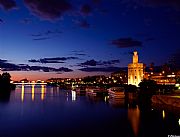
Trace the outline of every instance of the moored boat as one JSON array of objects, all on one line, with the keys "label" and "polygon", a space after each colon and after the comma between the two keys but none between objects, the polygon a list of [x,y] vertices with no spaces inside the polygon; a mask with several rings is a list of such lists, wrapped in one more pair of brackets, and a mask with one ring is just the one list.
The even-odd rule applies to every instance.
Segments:
[{"label": "moored boat", "polygon": [[96,87],[87,87],[86,90],[86,95],[89,96],[102,96],[106,94],[107,92],[104,88]]},{"label": "moored boat", "polygon": [[77,87],[73,90],[75,91],[77,95],[85,95],[86,93],[86,88],[84,87]]},{"label": "moored boat", "polygon": [[77,95],[86,95],[86,87],[80,86],[78,87],[73,87],[72,90],[75,91]]},{"label": "moored boat", "polygon": [[109,98],[112,99],[124,99],[125,97],[124,88],[122,87],[112,87],[108,89]]}]

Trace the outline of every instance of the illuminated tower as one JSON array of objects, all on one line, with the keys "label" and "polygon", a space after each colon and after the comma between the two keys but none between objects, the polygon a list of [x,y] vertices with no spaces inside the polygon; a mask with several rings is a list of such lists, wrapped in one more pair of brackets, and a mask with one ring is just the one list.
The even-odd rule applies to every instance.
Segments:
[{"label": "illuminated tower", "polygon": [[133,60],[133,62],[129,64],[128,65],[128,84],[134,85],[138,86],[138,85],[143,79],[143,63],[138,63],[138,55],[137,51],[134,51]]}]

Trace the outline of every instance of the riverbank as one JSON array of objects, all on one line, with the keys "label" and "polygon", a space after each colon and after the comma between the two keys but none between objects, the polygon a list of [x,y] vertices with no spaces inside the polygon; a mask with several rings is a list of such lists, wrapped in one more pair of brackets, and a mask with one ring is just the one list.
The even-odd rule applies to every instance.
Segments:
[{"label": "riverbank", "polygon": [[152,100],[151,98],[152,102],[152,107],[157,109],[159,110],[163,110],[167,111],[172,112],[179,115],[180,117],[180,96],[166,95],[153,95]]},{"label": "riverbank", "polygon": [[152,103],[157,104],[165,105],[169,105],[175,107],[179,107],[180,109],[180,96],[176,96],[166,95],[153,95],[152,98]]}]

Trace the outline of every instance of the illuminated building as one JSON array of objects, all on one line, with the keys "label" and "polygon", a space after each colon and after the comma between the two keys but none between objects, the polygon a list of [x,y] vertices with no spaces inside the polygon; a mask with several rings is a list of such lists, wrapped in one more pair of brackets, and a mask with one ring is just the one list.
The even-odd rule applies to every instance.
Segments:
[{"label": "illuminated building", "polygon": [[119,71],[114,72],[111,74],[111,78],[117,80],[118,82],[116,83],[120,83],[127,84],[128,80],[127,79],[127,71],[123,70],[119,70]]},{"label": "illuminated building", "polygon": [[143,63],[138,63],[138,55],[137,51],[134,51],[133,60],[133,62],[129,64],[128,65],[128,84],[134,85],[138,86],[138,85],[143,79]]}]

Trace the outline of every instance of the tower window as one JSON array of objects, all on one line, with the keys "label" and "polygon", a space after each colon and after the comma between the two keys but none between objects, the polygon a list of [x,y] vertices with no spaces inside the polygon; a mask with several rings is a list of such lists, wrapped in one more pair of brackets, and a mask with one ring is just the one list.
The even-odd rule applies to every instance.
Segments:
[{"label": "tower window", "polygon": [[135,78],[136,80],[136,75]]}]

